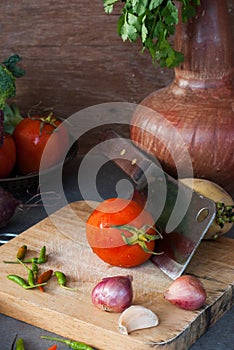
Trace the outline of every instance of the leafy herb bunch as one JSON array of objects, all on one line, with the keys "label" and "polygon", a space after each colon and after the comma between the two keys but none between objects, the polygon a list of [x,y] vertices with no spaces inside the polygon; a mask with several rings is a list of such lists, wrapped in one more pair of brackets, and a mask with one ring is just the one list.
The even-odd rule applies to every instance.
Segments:
[{"label": "leafy herb bunch", "polygon": [[[119,35],[122,39],[124,41],[128,40],[135,43],[139,38],[142,43],[142,52],[148,50],[151,56],[154,65],[158,64],[162,67],[172,68],[179,65],[184,59],[183,53],[174,50],[169,41],[170,36],[174,34],[175,30],[175,27],[179,20],[178,9],[174,1],[170,0],[103,0],[105,13],[112,13],[115,4],[119,1],[123,5],[120,17],[119,17],[117,30]],[[182,4],[182,21],[185,22],[196,14],[196,6],[200,5],[200,0],[179,0]]]}]

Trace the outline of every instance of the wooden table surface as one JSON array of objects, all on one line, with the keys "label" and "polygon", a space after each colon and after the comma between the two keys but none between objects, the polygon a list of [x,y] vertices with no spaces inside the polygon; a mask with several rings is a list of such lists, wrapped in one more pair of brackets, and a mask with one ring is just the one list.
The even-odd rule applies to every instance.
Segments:
[{"label": "wooden table surface", "polygon": [[[191,348],[196,350],[200,348],[205,349],[211,348],[219,350],[229,348],[231,349],[233,337],[232,327],[233,313],[232,309],[219,320],[218,320],[231,306],[232,301],[233,279],[233,262],[232,255],[233,247],[232,249],[233,240],[229,241],[224,238],[224,241],[222,240],[210,250],[210,249],[205,248],[217,242],[205,242],[201,246],[201,250],[197,252],[197,260],[194,260],[196,256],[194,258],[188,268],[188,272],[194,273],[203,279],[208,289],[208,306],[207,310],[202,318],[202,312],[191,313],[185,314],[179,310],[179,320],[184,322],[191,321],[190,316],[195,321],[190,332],[185,333],[182,331],[183,336],[179,337],[177,341],[180,345],[180,349],[188,349],[196,339],[198,337],[205,331],[205,335],[198,339]],[[4,308],[4,314],[6,310],[12,315],[12,310],[18,309],[16,318],[26,321],[26,323],[19,321],[17,321],[13,318],[1,315],[0,320],[0,335],[5,350],[9,349],[11,342],[16,332],[26,339],[29,349],[32,348],[36,350],[46,349],[44,344],[48,345],[52,344],[39,341],[40,335],[44,334],[48,334],[48,331],[63,335],[63,327],[56,322],[56,327],[59,327],[60,331],[54,328],[50,328],[53,323],[51,321],[49,327],[48,326],[46,314],[44,306],[42,312],[42,320],[36,317],[33,322],[30,319],[30,312],[26,312],[24,317],[18,310],[22,310],[22,305],[27,306],[28,300],[24,301],[24,298],[21,298],[21,303],[16,302],[19,290],[14,287],[12,293],[11,285],[7,284],[7,290],[4,287],[5,292],[1,293],[1,298],[4,295]],[[47,241],[48,237],[41,235],[40,227],[45,227],[44,224],[37,224],[33,229],[30,220],[34,220],[39,221],[39,217],[43,218],[44,213],[42,208],[34,208],[25,213],[15,217],[11,225],[8,226],[9,230],[13,230],[18,225],[20,231],[27,231],[18,237],[16,241],[11,241],[8,246],[3,246],[3,251],[9,255],[18,246],[18,242],[27,241],[28,237],[30,237],[29,243],[31,241],[35,250],[43,241]],[[67,168],[67,177],[64,185],[67,191],[70,202],[73,202],[79,200],[79,194],[74,186],[74,171],[73,173],[76,161]],[[113,177],[117,176],[118,171],[111,171],[112,177],[108,171],[109,176],[102,179],[109,188],[110,189],[112,184],[115,180]],[[219,324],[223,324],[222,329],[222,336],[220,336],[220,328],[218,333],[211,330]],[[66,336],[73,335],[72,327],[67,327],[66,319],[65,318],[66,330]],[[9,291],[14,305],[7,303],[7,291],[8,289]],[[209,264],[209,259],[212,255],[212,251],[219,258],[214,257],[214,263]],[[84,331],[83,335],[85,339],[90,339],[91,335]],[[38,240],[37,235],[33,236],[34,231],[39,233],[43,240]],[[167,277],[161,285],[161,289],[168,284]],[[111,315],[111,323],[106,327],[113,327],[113,315]],[[60,220],[65,220],[66,215],[58,215]],[[170,306],[171,313],[176,315],[174,307]],[[99,310],[93,310],[94,319],[97,315]],[[109,336],[106,336],[100,341],[105,343]],[[71,282],[75,282],[73,274],[71,270]],[[67,297],[60,290],[59,294],[63,298]],[[158,309],[162,311],[164,309],[165,305]],[[216,344],[215,347],[207,347],[212,344]],[[207,332],[207,327],[212,326],[212,328]],[[104,194],[107,198],[111,192]],[[226,248],[222,249],[223,241]],[[106,349],[106,345],[100,348],[102,349]],[[173,341],[168,349],[172,348]],[[59,348],[64,349],[67,347],[61,346]],[[24,224],[22,224],[22,219],[24,216]],[[55,246],[51,243],[52,245],[48,244],[49,247]],[[208,250],[211,254],[205,254]],[[230,280],[227,275],[231,274]],[[201,318],[196,319],[200,314]],[[35,315],[37,307],[34,309]],[[115,337],[120,337],[117,333]],[[229,321],[225,322],[226,317]],[[46,298],[50,298],[48,294]],[[102,187],[101,182],[99,187]],[[37,215],[32,215],[37,212]],[[69,300],[72,298],[69,295]],[[37,324],[35,326],[35,319]],[[175,323],[177,324],[178,319]],[[46,303],[48,304],[48,299]],[[53,311],[51,317],[53,316]],[[180,327],[179,325],[177,331]]]}]

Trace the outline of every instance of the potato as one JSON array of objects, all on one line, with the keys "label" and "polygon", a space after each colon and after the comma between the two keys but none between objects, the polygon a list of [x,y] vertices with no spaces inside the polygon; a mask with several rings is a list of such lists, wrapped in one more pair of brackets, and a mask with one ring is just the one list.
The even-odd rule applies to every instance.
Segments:
[{"label": "potato", "polygon": [[[214,201],[217,206],[217,203],[224,203],[225,206],[233,206],[234,204],[232,197],[221,187],[215,183],[205,179],[193,178],[185,178],[179,180],[185,185],[186,185],[198,193],[207,198]],[[216,217],[212,223],[204,237],[204,239],[216,239],[217,237],[226,233],[233,227],[233,223],[225,222],[222,228],[217,222],[217,214]]]}]

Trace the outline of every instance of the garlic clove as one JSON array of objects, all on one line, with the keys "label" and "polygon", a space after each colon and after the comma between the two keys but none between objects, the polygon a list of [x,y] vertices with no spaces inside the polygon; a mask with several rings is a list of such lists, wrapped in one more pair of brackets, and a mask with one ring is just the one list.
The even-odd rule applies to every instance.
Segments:
[{"label": "garlic clove", "polygon": [[154,327],[158,325],[159,321],[159,320],[156,314],[149,309],[143,306],[139,305],[132,305],[122,312],[119,318],[118,324],[119,330],[120,333],[128,335],[131,331],[137,330]]}]

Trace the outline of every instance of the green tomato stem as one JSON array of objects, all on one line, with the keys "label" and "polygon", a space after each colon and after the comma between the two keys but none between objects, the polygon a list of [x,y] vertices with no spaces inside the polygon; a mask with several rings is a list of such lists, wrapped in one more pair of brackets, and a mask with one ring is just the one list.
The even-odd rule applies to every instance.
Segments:
[{"label": "green tomato stem", "polygon": [[[157,239],[163,238],[162,237],[159,232],[155,229],[155,227],[147,225],[144,225],[139,229],[133,226],[127,224],[125,225],[113,225],[110,227],[116,228],[120,230],[128,231],[128,232],[132,233],[132,236],[128,237],[122,232],[121,235],[125,244],[131,246],[137,244],[142,248],[144,252],[151,254],[158,255],[163,253],[157,253],[148,249],[147,244],[147,243]],[[151,235],[146,232],[150,229],[152,229],[158,234],[154,235]]]}]

